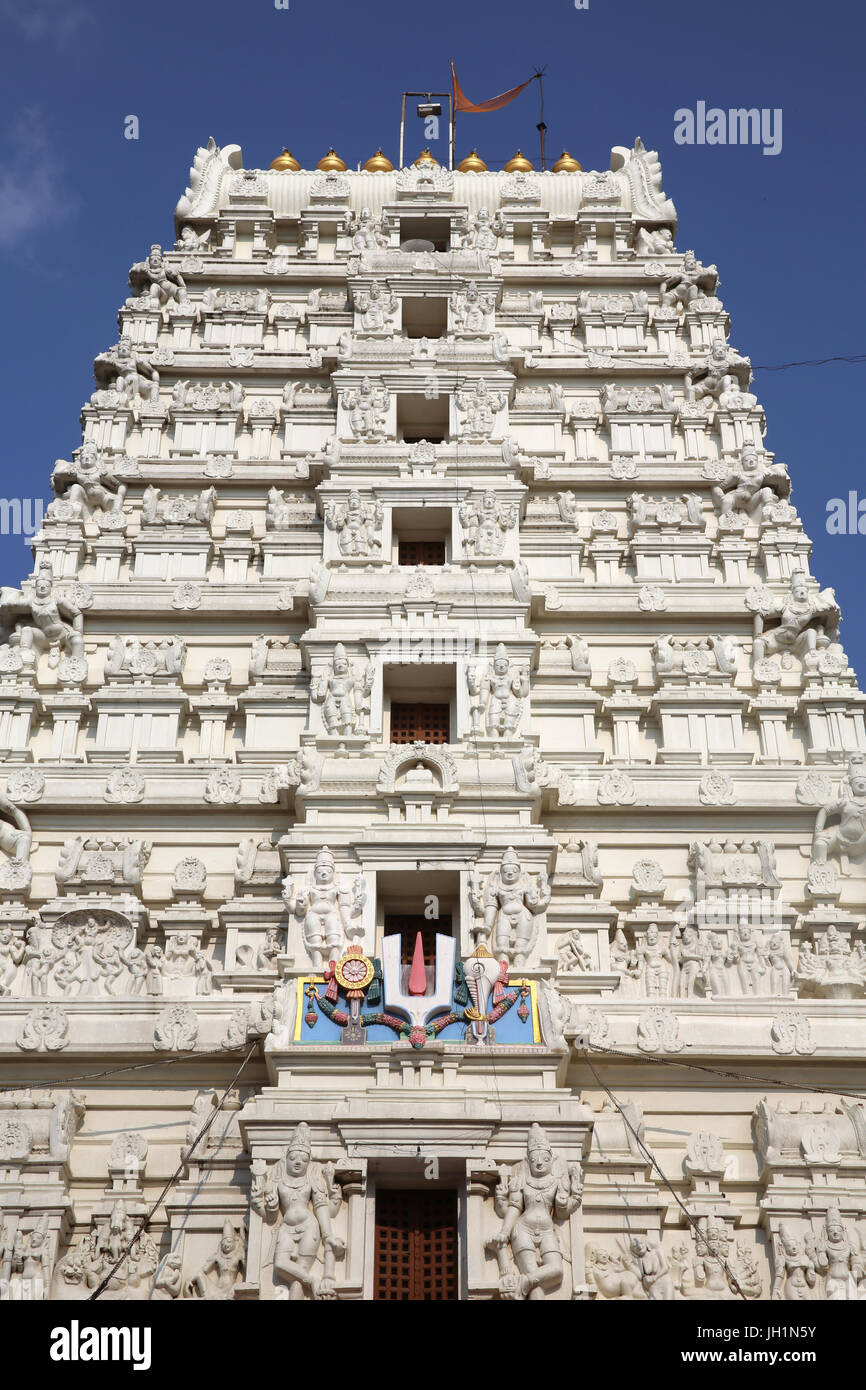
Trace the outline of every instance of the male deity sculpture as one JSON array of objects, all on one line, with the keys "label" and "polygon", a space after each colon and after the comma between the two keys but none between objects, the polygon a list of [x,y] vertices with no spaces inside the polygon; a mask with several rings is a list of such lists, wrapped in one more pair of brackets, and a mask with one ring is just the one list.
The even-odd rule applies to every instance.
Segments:
[{"label": "male deity sculpture", "polygon": [[494,219],[486,206],[482,206],[475,217],[469,217],[462,238],[462,249],[471,249],[489,254],[496,252],[498,240],[507,230],[499,212]]},{"label": "male deity sculpture", "polygon": [[489,331],[491,320],[495,305],[495,298],[493,294],[479,291],[478,286],[474,281],[470,281],[463,292],[455,294],[452,300],[452,317],[454,328],[459,331],[470,333],[481,334]]},{"label": "male deity sculpture", "polygon": [[[19,648],[26,667],[34,668],[40,652],[49,652],[49,667],[54,670],[59,665],[61,652],[80,659],[84,654],[83,617],[79,609],[67,598],[56,594],[50,564],[42,562],[27,596],[21,591],[5,587],[0,590],[0,611],[5,625],[15,622],[15,630],[9,638],[9,646]],[[30,623],[20,622],[23,617],[30,617]]]},{"label": "male deity sculpture", "polygon": [[209,1257],[187,1284],[187,1297],[216,1301],[232,1299],[235,1285],[244,1272],[245,1262],[243,1234],[234,1227],[230,1220],[226,1219],[219,1245],[215,1253]]},{"label": "male deity sculpture", "polygon": [[114,389],[131,401],[143,398],[155,404],[159,397],[159,373],[149,360],[138,352],[128,336],[123,335],[115,346],[95,358],[94,365],[94,376],[101,385],[113,385]]},{"label": "male deity sculpture", "polygon": [[367,505],[363,502],[359,491],[352,489],[345,504],[327,503],[325,507],[325,521],[328,528],[336,532],[340,553],[347,556],[363,556],[380,555],[382,550],[381,533],[384,517],[384,507],[379,498]]},{"label": "male deity sculpture", "polygon": [[[185,302],[188,298],[187,288],[180,273],[166,264],[161,246],[157,244],[153,244],[147,257],[143,262],[134,264],[131,268],[129,278],[130,285],[135,291],[148,293],[155,304],[164,305],[173,300],[179,303]],[[193,232],[197,247],[201,245],[201,238],[196,238]],[[185,245],[189,246],[191,239],[187,235]],[[184,235],[192,231],[188,228],[184,228]]]},{"label": "male deity sculpture", "polygon": [[529,692],[529,679],[527,669],[511,664],[504,644],[498,643],[492,664],[467,668],[467,678],[473,734],[478,735],[484,732],[491,738],[512,737],[516,734]]},{"label": "male deity sculpture", "polygon": [[98,511],[108,513],[121,511],[127,488],[108,468],[102,468],[100,452],[92,441],[86,441],[81,447],[76,458],[72,461],[57,459],[51,476],[51,485],[57,497],[62,497],[82,515],[89,517]]},{"label": "male deity sculpture", "polygon": [[769,464],[752,443],[745,443],[741,450],[739,464],[732,467],[720,483],[711,489],[711,494],[719,515],[743,514],[751,520],[759,519],[764,505],[788,497],[791,491],[791,484],[786,470],[782,464]]},{"label": "male deity sculpture", "polygon": [[381,219],[374,218],[369,207],[363,207],[356,220],[352,214],[346,228],[352,237],[352,244],[354,249],[361,252],[378,248],[388,247],[388,237],[382,230]]},{"label": "male deity sculpture", "polygon": [[[771,599],[769,604],[761,605],[754,614],[753,663],[779,652],[786,654],[793,653],[802,658],[806,667],[812,665],[818,648],[825,647],[838,639],[838,624],[841,616],[832,589],[826,589],[815,595],[810,594],[807,576],[804,572],[796,571],[791,574],[789,594],[781,599]],[[766,622],[769,617],[777,618],[779,623],[770,631],[766,632]]]},{"label": "male deity sculpture", "polygon": [[479,500],[475,494],[469,496],[459,505],[458,514],[463,533],[464,550],[468,556],[496,557],[501,553],[506,539],[506,533],[517,524],[517,507],[510,504],[499,504],[492,490],[486,489]]},{"label": "male deity sculpture", "polygon": [[[844,872],[847,872],[849,857],[859,859],[866,853],[866,758],[850,757],[848,765],[848,778],[838,797],[819,808],[814,829],[811,856],[812,863],[826,864],[831,855],[838,856]],[[830,816],[839,816],[839,824],[828,832],[825,825]]]},{"label": "male deity sculpture", "polygon": [[827,1211],[825,1221],[816,1245],[816,1267],[824,1276],[824,1301],[857,1301],[861,1296],[860,1289],[866,1279],[866,1253],[855,1231],[848,1232],[838,1207],[832,1205]]},{"label": "male deity sculpture", "polygon": [[323,722],[328,733],[342,736],[354,734],[366,735],[369,731],[370,698],[375,678],[375,669],[372,664],[367,664],[363,676],[350,664],[343,643],[336,643],[330,672],[317,678],[311,686],[311,699],[322,706]]},{"label": "male deity sculpture", "polygon": [[543,869],[535,881],[524,872],[515,850],[510,846],[503,854],[499,869],[490,875],[483,898],[485,932],[492,937],[494,954],[501,960],[510,961],[516,968],[525,965],[534,945],[539,924],[537,920],[547,909],[551,898],[551,887],[546,873]]},{"label": "male deity sculpture", "polygon": [[366,289],[357,291],[354,297],[355,305],[361,316],[361,328],[366,332],[378,332],[391,331],[400,303],[398,297],[391,291],[383,288],[379,281],[373,280]]},{"label": "male deity sculpture", "polygon": [[772,1301],[801,1301],[814,1300],[817,1278],[814,1247],[810,1241],[790,1226],[783,1224],[774,1239],[774,1281],[771,1294]]},{"label": "male deity sculpture", "polygon": [[696,259],[693,251],[687,249],[680,268],[667,271],[660,287],[660,303],[664,306],[681,306],[685,309],[695,299],[704,294],[712,294],[719,283],[716,265],[705,267]]},{"label": "male deity sculpture", "polygon": [[687,373],[685,384],[685,397],[689,402],[708,397],[717,401],[725,392],[738,389],[741,383],[741,376],[746,377],[742,384],[747,385],[751,378],[751,372],[747,360],[743,358],[722,339],[716,339],[712,344],[706,364],[695,371]]},{"label": "male deity sculpture", "polygon": [[479,377],[473,387],[458,389],[455,398],[459,412],[464,416],[463,431],[466,435],[482,438],[487,438],[492,434],[498,412],[504,408],[506,402],[503,393],[490,393],[484,378]]},{"label": "male deity sculpture", "polygon": [[[528,1135],[525,1158],[509,1169],[504,1165],[500,1168],[500,1179],[494,1194],[495,1213],[503,1220],[500,1229],[487,1243],[496,1255],[499,1268],[500,1297],[510,1300],[539,1300],[548,1297],[562,1286],[565,1265],[556,1224],[566,1220],[582,1204],[583,1174],[579,1163],[567,1164],[554,1154],[543,1127],[533,1122]],[[511,1267],[507,1253],[509,1245],[517,1272]]]},{"label": "male deity sculpture", "polygon": [[0,1219],[0,1301],[10,1300],[44,1301],[49,1298],[52,1268],[47,1216],[43,1216],[31,1231],[26,1232],[19,1226],[10,1244],[3,1245],[2,1219]]},{"label": "male deity sculpture", "polygon": [[292,878],[287,876],[282,882],[282,896],[287,908],[302,924],[303,938],[313,969],[322,969],[326,951],[333,956],[339,956],[347,944],[363,934],[362,914],[366,899],[365,880],[360,874],[353,881],[351,893],[340,888],[336,874],[334,857],[328,846],[323,846],[318,853],[306,886],[296,892]]},{"label": "male deity sculpture", "polygon": [[646,932],[637,942],[637,956],[641,971],[641,980],[646,998],[666,997],[672,993],[672,980],[674,960],[669,946],[662,937],[657,924],[652,922],[647,928]]},{"label": "male deity sculpture", "polygon": [[344,397],[344,404],[348,417],[348,423],[353,433],[360,438],[374,439],[382,436],[386,428],[389,402],[388,392],[382,387],[374,387],[369,377],[364,377],[359,387],[348,390]]},{"label": "male deity sculpture", "polygon": [[[335,1179],[335,1164],[320,1164],[311,1161],[311,1139],[308,1124],[300,1122],[293,1133],[284,1157],[266,1175],[262,1161],[254,1161],[251,1188],[251,1208],[269,1222],[280,1221],[273,1248],[273,1269],[276,1282],[288,1288],[289,1301],[336,1299],[335,1269],[337,1260],[345,1255],[345,1243],[333,1230],[333,1221],[342,1206],[342,1192]],[[321,1247],[323,1271],[320,1277],[312,1272]]]}]

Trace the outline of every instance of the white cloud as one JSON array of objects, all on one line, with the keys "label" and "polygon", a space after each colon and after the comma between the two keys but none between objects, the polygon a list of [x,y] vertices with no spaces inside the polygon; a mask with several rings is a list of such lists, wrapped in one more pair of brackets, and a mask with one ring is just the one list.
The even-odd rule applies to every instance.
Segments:
[{"label": "white cloud", "polygon": [[61,167],[53,149],[44,117],[39,108],[31,107],[24,110],[3,136],[0,165],[0,248],[10,249],[27,242],[32,235],[65,219],[72,209],[72,198],[64,183]]}]

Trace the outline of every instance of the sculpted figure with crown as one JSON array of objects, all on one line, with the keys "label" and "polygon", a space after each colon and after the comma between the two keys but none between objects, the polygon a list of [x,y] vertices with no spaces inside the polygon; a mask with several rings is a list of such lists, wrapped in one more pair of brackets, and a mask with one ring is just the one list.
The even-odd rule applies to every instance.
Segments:
[{"label": "sculpted figure with crown", "polygon": [[[500,1296],[508,1300],[544,1299],[560,1288],[564,1275],[564,1261],[556,1222],[565,1220],[581,1205],[584,1177],[579,1163],[567,1164],[553,1153],[545,1131],[533,1122],[528,1135],[526,1156],[509,1170],[503,1165],[494,1197],[495,1214],[503,1219],[500,1229],[488,1242],[498,1261]],[[512,1270],[507,1253],[509,1245],[517,1271]]]},{"label": "sculpted figure with crown", "polygon": [[[252,1208],[268,1222],[280,1221],[273,1245],[273,1268],[275,1282],[287,1287],[289,1301],[336,1299],[335,1263],[345,1255],[345,1244],[334,1232],[332,1223],[342,1204],[342,1193],[335,1179],[334,1163],[320,1165],[311,1160],[311,1137],[308,1124],[300,1122],[290,1140],[285,1155],[267,1175],[260,1160],[254,1166],[251,1191]],[[320,1276],[312,1273],[321,1247],[323,1271]]]}]

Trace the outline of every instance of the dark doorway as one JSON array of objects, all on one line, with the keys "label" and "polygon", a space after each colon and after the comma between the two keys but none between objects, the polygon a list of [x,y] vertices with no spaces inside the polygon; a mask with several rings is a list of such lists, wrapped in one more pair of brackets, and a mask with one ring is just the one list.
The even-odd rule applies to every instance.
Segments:
[{"label": "dark doorway", "polygon": [[425,964],[428,968],[432,968],[435,960],[435,938],[437,934],[448,936],[452,935],[452,922],[450,914],[433,919],[429,919],[419,914],[397,914],[385,913],[383,936],[399,934],[401,938],[401,964],[410,966],[413,959],[417,934],[421,933]]},{"label": "dark doorway", "polygon": [[420,1189],[378,1189],[376,1196],[375,1300],[392,1301],[457,1301],[458,1295],[457,1192],[451,1189],[428,1187]]}]

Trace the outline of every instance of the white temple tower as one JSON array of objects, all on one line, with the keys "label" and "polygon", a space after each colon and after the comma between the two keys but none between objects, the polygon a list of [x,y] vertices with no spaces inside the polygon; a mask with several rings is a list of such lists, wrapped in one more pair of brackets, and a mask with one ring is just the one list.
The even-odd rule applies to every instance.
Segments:
[{"label": "white temple tower", "polygon": [[[866,703],[839,643],[836,600],[816,576],[784,464],[774,461],[747,359],[732,348],[716,270],[675,249],[676,216],[656,156],[638,141],[593,174],[566,157],[544,174],[517,158],[504,171],[446,170],[427,157],[396,171],[381,154],[353,173],[333,153],[306,172],[286,153],[268,170],[245,169],[238,146],[200,148],[176,214],[177,243],[133,266],[117,344],[98,356],[80,444],[54,466],[52,502],[21,590],[4,589],[0,662],[0,1297],[191,1299],[766,1299],[810,1277],[816,1298],[855,1297],[866,1265],[866,1112],[858,1102],[866,1037]],[[123,1257],[138,1220],[183,1157],[185,1169],[131,1260]]]}]

